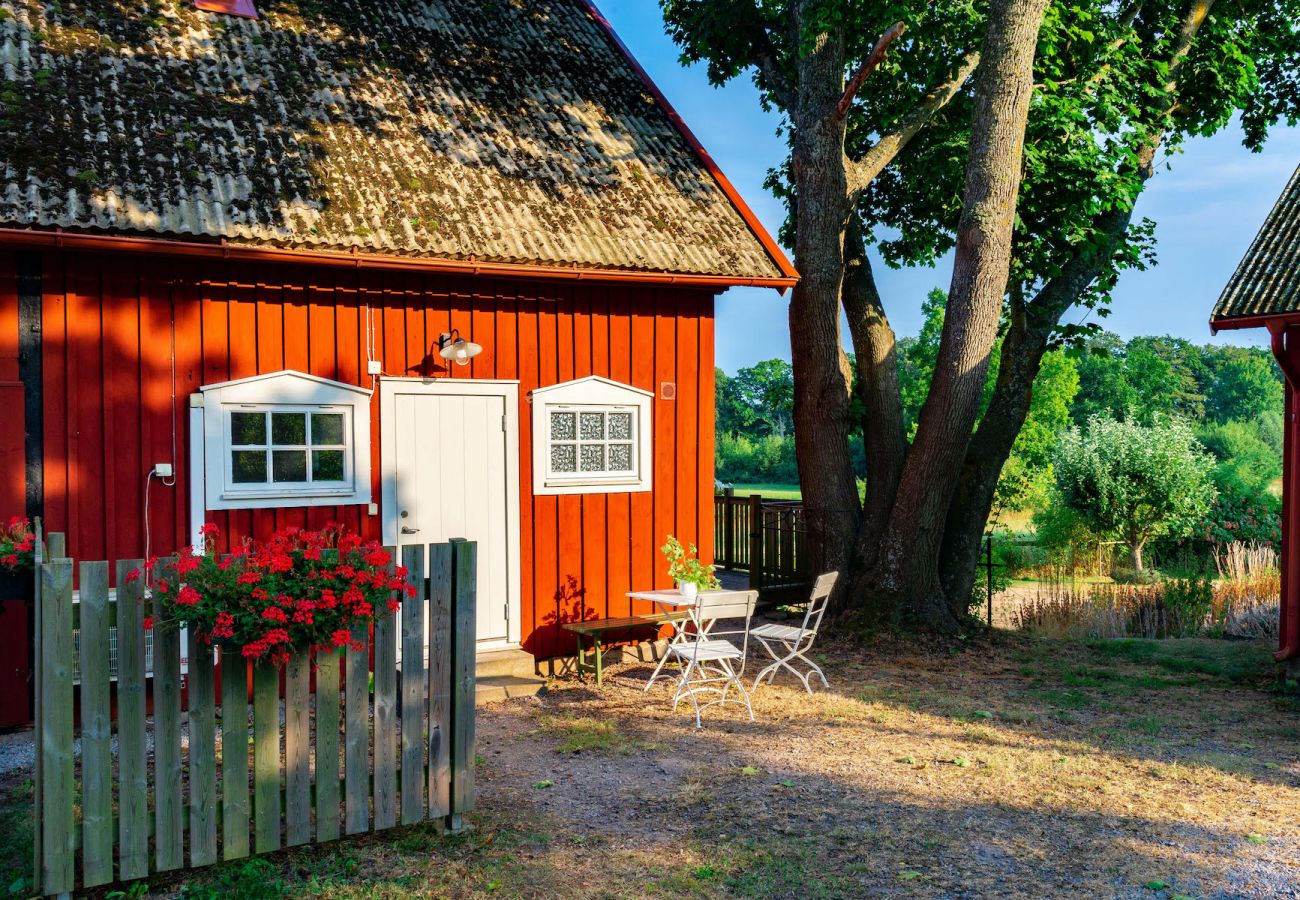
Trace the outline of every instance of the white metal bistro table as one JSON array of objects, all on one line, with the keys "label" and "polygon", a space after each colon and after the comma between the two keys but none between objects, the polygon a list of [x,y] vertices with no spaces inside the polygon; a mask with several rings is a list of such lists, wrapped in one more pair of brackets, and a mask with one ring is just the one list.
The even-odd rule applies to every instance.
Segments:
[{"label": "white metal bistro table", "polygon": [[[705,595],[735,593],[735,591],[723,590],[701,592],[693,597],[685,596],[677,589],[661,589],[645,591],[633,591],[626,594],[629,598],[652,601],[667,618],[675,629],[669,646],[685,642],[688,635],[686,628],[688,624],[694,625],[696,634],[706,636],[711,623],[705,623],[697,620],[699,597]],[[661,672],[670,654],[665,652],[643,690],[648,690],[658,678],[672,678],[672,676]],[[686,619],[673,614],[684,608],[690,613]]]}]

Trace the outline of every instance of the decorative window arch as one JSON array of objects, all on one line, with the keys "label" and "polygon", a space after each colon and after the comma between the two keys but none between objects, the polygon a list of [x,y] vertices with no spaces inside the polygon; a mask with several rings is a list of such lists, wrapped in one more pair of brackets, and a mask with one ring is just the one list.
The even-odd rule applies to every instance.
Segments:
[{"label": "decorative window arch", "polygon": [[206,508],[219,509],[364,504],[370,503],[370,389],[289,370],[201,387]]},{"label": "decorative window arch", "polygon": [[597,376],[589,377],[532,390],[533,493],[541,495],[651,491],[653,470],[652,447],[653,420],[650,413],[654,393]]}]

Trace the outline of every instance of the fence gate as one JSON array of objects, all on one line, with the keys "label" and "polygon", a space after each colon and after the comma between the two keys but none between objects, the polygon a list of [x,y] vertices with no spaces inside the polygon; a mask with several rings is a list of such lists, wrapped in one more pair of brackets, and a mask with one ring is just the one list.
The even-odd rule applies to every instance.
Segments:
[{"label": "fence gate", "polygon": [[[62,557],[62,535],[50,535],[50,559],[37,559],[37,673],[35,869],[36,892],[48,895],[271,851],[431,819],[457,830],[474,801],[476,544],[460,540],[429,546],[425,573],[425,547],[405,546],[400,554],[416,596],[403,601],[401,619],[386,611],[371,629],[359,625],[352,634],[364,649],[295,654],[283,671],[261,663],[252,666],[251,705],[247,662],[237,654],[223,667],[203,644],[191,644],[187,691],[182,691],[180,634],[160,621],[153,633],[152,679],[146,673],[143,584],[126,578],[142,561],[116,562],[116,592],[110,592],[108,562],[82,562],[79,571],[79,603],[73,604],[73,560]],[[80,724],[80,758],[75,757],[75,723]],[[79,669],[79,697],[74,690],[74,668]],[[110,673],[110,658],[117,660],[115,683]]]}]

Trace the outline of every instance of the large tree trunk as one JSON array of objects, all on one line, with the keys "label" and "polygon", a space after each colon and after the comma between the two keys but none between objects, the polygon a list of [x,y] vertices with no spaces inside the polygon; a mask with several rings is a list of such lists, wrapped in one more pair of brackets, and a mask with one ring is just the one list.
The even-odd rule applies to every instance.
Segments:
[{"label": "large tree trunk", "polygon": [[839,308],[843,273],[843,237],[850,206],[843,147],[845,124],[834,112],[843,89],[844,47],[840,37],[823,33],[800,59],[797,109],[793,111],[792,179],[795,187],[795,253],[801,277],[793,292],[789,313],[794,383],[795,441],[801,488],[812,546],[819,548],[824,569],[843,569],[847,564],[860,509],[849,449],[850,378],[841,345]]},{"label": "large tree trunk", "polygon": [[846,261],[843,302],[856,356],[859,398],[863,408],[862,428],[867,472],[865,505],[854,553],[858,566],[872,566],[894,499],[907,454],[907,442],[899,382],[896,336],[886,316],[867,255],[860,222],[854,214],[847,229],[845,252]]},{"label": "large tree trunk", "polygon": [[931,389],[921,413],[917,434],[907,458],[875,562],[859,580],[858,587],[865,595],[883,599],[888,607],[906,611],[916,626],[952,632],[961,626],[966,598],[947,598],[939,578],[938,556],[947,514],[978,412],[1007,285],[1016,202],[1021,176],[1024,134],[1032,88],[1033,62],[1037,36],[1048,0],[993,0],[977,80],[963,211],[958,227],[955,260],[942,339]]},{"label": "large tree trunk", "polygon": [[998,377],[987,409],[968,448],[957,490],[949,509],[941,555],[944,590],[953,600],[970,596],[982,547],[982,538],[990,514],[1000,474],[1028,414],[1032,400],[1032,387],[1060,318],[1105,269],[1125,235],[1132,216],[1132,207],[1107,213],[1097,222],[1101,240],[1076,254],[1057,277],[1050,281],[1029,304],[1012,304],[1009,328],[1003,342]]}]

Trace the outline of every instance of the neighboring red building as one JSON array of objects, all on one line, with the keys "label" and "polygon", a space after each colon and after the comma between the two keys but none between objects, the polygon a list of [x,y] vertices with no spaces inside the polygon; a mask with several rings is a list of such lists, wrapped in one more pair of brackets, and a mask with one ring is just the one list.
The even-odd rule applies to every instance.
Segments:
[{"label": "neighboring red building", "polygon": [[1300,168],[1297,169],[1217,302],[1211,318],[1211,330],[1266,327],[1270,333],[1272,349],[1285,380],[1285,430],[1284,434],[1281,578],[1282,584],[1279,650],[1275,657],[1295,672],[1300,672],[1300,422],[1296,419],[1300,411]]},{"label": "neighboring red building", "polygon": [[[182,8],[177,15],[109,1],[58,5],[4,0],[0,34],[21,90],[6,97],[0,132],[0,516],[23,512],[68,535],[69,555],[89,561],[164,553],[191,541],[203,521],[217,522],[231,538],[336,521],[392,543],[467,537],[480,541],[480,647],[521,647],[540,658],[572,652],[557,624],[580,616],[628,614],[625,590],[665,584],[658,546],[672,532],[712,553],[714,296],[732,284],[789,288],[797,278],[788,261],[593,7],[582,0],[455,0],[298,4],[259,1],[257,21]],[[463,367],[441,358],[444,333],[482,347]]]}]

